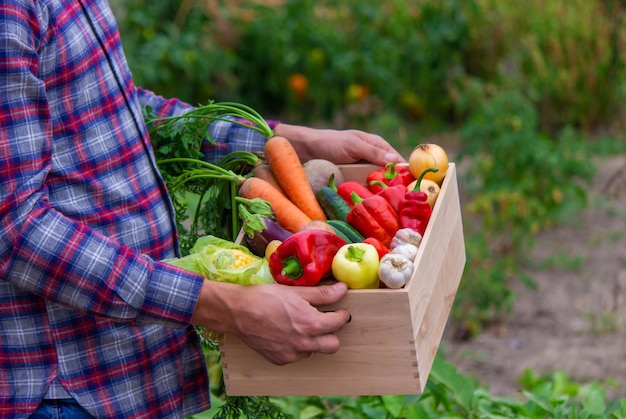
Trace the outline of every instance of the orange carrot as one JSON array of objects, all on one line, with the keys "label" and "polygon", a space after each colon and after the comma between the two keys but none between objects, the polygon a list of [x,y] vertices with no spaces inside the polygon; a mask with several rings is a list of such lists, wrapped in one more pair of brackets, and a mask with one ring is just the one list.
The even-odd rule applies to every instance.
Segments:
[{"label": "orange carrot", "polygon": [[264,149],[264,154],[270,168],[276,179],[286,194],[292,202],[313,220],[327,220],[326,216],[315,195],[308,180],[306,173],[298,156],[293,146],[288,139],[278,136],[274,136],[266,141]]},{"label": "orange carrot", "polygon": [[260,178],[252,176],[246,179],[239,188],[238,194],[243,197],[248,199],[259,198],[269,202],[278,222],[282,227],[291,232],[297,232],[304,225],[312,220],[284,195],[268,182]]},{"label": "orange carrot", "polygon": [[287,196],[286,194],[273,174],[268,164],[257,164],[254,168],[252,173],[255,177],[263,179],[270,183],[284,195]]}]

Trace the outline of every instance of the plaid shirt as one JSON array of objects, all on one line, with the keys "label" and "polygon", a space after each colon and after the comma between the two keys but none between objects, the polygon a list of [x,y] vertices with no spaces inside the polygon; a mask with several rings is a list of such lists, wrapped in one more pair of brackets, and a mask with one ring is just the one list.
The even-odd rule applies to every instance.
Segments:
[{"label": "plaid shirt", "polygon": [[[134,86],[123,54],[115,20],[105,0],[0,0],[0,417],[27,417],[43,398],[70,395],[94,415],[107,418],[182,417],[209,408],[208,382],[204,355],[194,328],[189,323],[203,279],[157,261],[174,256],[177,243],[172,206],[153,158],[140,107],[148,105],[161,114],[180,114],[190,107],[177,100],[167,100]],[[223,122],[212,126],[212,137],[222,144],[205,150],[216,159],[235,149],[260,149],[264,139],[251,130]]]}]

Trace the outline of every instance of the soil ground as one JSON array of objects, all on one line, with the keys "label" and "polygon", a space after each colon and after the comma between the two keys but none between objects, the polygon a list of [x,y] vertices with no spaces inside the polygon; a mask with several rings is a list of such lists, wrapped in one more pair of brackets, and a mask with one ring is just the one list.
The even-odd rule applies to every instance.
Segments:
[{"label": "soil ground", "polygon": [[583,383],[597,381],[604,384],[608,397],[626,398],[626,156],[616,156],[597,163],[598,170],[588,209],[573,222],[541,234],[532,255],[538,261],[548,258],[554,262],[550,267],[528,271],[538,287],[532,290],[522,284],[515,286],[516,302],[513,311],[503,319],[498,326],[485,331],[471,341],[456,341],[447,330],[442,341],[448,357],[461,371],[478,379],[495,395],[517,397],[521,388],[517,380],[525,369],[529,368],[540,374],[550,374],[558,370],[564,371],[570,379]]}]

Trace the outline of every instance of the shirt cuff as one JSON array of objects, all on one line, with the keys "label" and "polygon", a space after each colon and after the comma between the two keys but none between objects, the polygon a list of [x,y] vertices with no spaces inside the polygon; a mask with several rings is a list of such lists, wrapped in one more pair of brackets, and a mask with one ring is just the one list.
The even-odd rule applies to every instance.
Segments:
[{"label": "shirt cuff", "polygon": [[[236,123],[232,120],[218,120],[213,122],[209,128],[209,135],[212,141],[206,140],[201,144],[201,150],[204,160],[212,163],[216,163],[230,153],[237,151],[261,152],[267,139],[260,133],[243,125]],[[280,121],[274,120],[268,120],[267,123],[273,131]],[[243,119],[236,122],[245,123]]]},{"label": "shirt cuff", "polygon": [[202,275],[195,274],[163,262],[156,262],[148,284],[143,304],[136,318],[136,322],[142,324],[158,324],[168,327],[183,327],[189,325],[193,314],[204,279]]}]

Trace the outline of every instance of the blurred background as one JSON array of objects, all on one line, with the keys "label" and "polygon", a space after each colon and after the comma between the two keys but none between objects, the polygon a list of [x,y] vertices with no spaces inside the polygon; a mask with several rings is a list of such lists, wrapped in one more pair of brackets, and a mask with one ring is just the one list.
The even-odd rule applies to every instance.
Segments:
[{"label": "blurred background", "polygon": [[[195,105],[215,101],[236,101],[251,106],[267,118],[293,123],[338,128],[359,128],[381,134],[407,156],[416,145],[428,141],[442,144],[459,167],[468,260],[451,318],[451,340],[470,340],[504,323],[521,292],[540,288],[535,276],[543,269],[556,269],[567,277],[593,261],[588,249],[602,247],[614,249],[624,246],[626,223],[626,149],[624,117],[626,106],[626,2],[621,0],[385,0],[182,0],[110,0],[119,23],[127,58],[137,84],[167,97],[177,97]],[[609,228],[574,254],[544,246],[538,255],[537,242],[558,227],[578,229],[592,222],[588,212],[608,220]],[[599,331],[624,340],[626,303],[597,313],[586,307],[587,331]],[[626,294],[626,270],[626,253],[616,253],[615,269],[599,280],[605,281],[610,294]],[[626,366],[626,348],[616,355],[615,365]],[[623,386],[616,393],[626,395]]]},{"label": "blurred background", "polygon": [[364,125],[373,130],[389,130],[390,140],[407,141],[407,146],[415,145],[401,132],[393,132],[393,127],[419,125],[426,134],[461,125],[478,109],[511,92],[520,96],[517,105],[528,104],[536,111],[538,128],[556,134],[569,125],[590,134],[615,128],[624,107],[624,6],[620,0],[529,0],[522,3],[491,0],[391,0],[383,3],[375,0],[318,1],[308,0],[195,0],[150,2],[143,0],[111,0],[119,19],[124,45],[137,83],[167,96],[175,96],[192,103],[203,103],[210,99],[242,101],[268,116],[306,124],[330,121],[339,125]]}]

